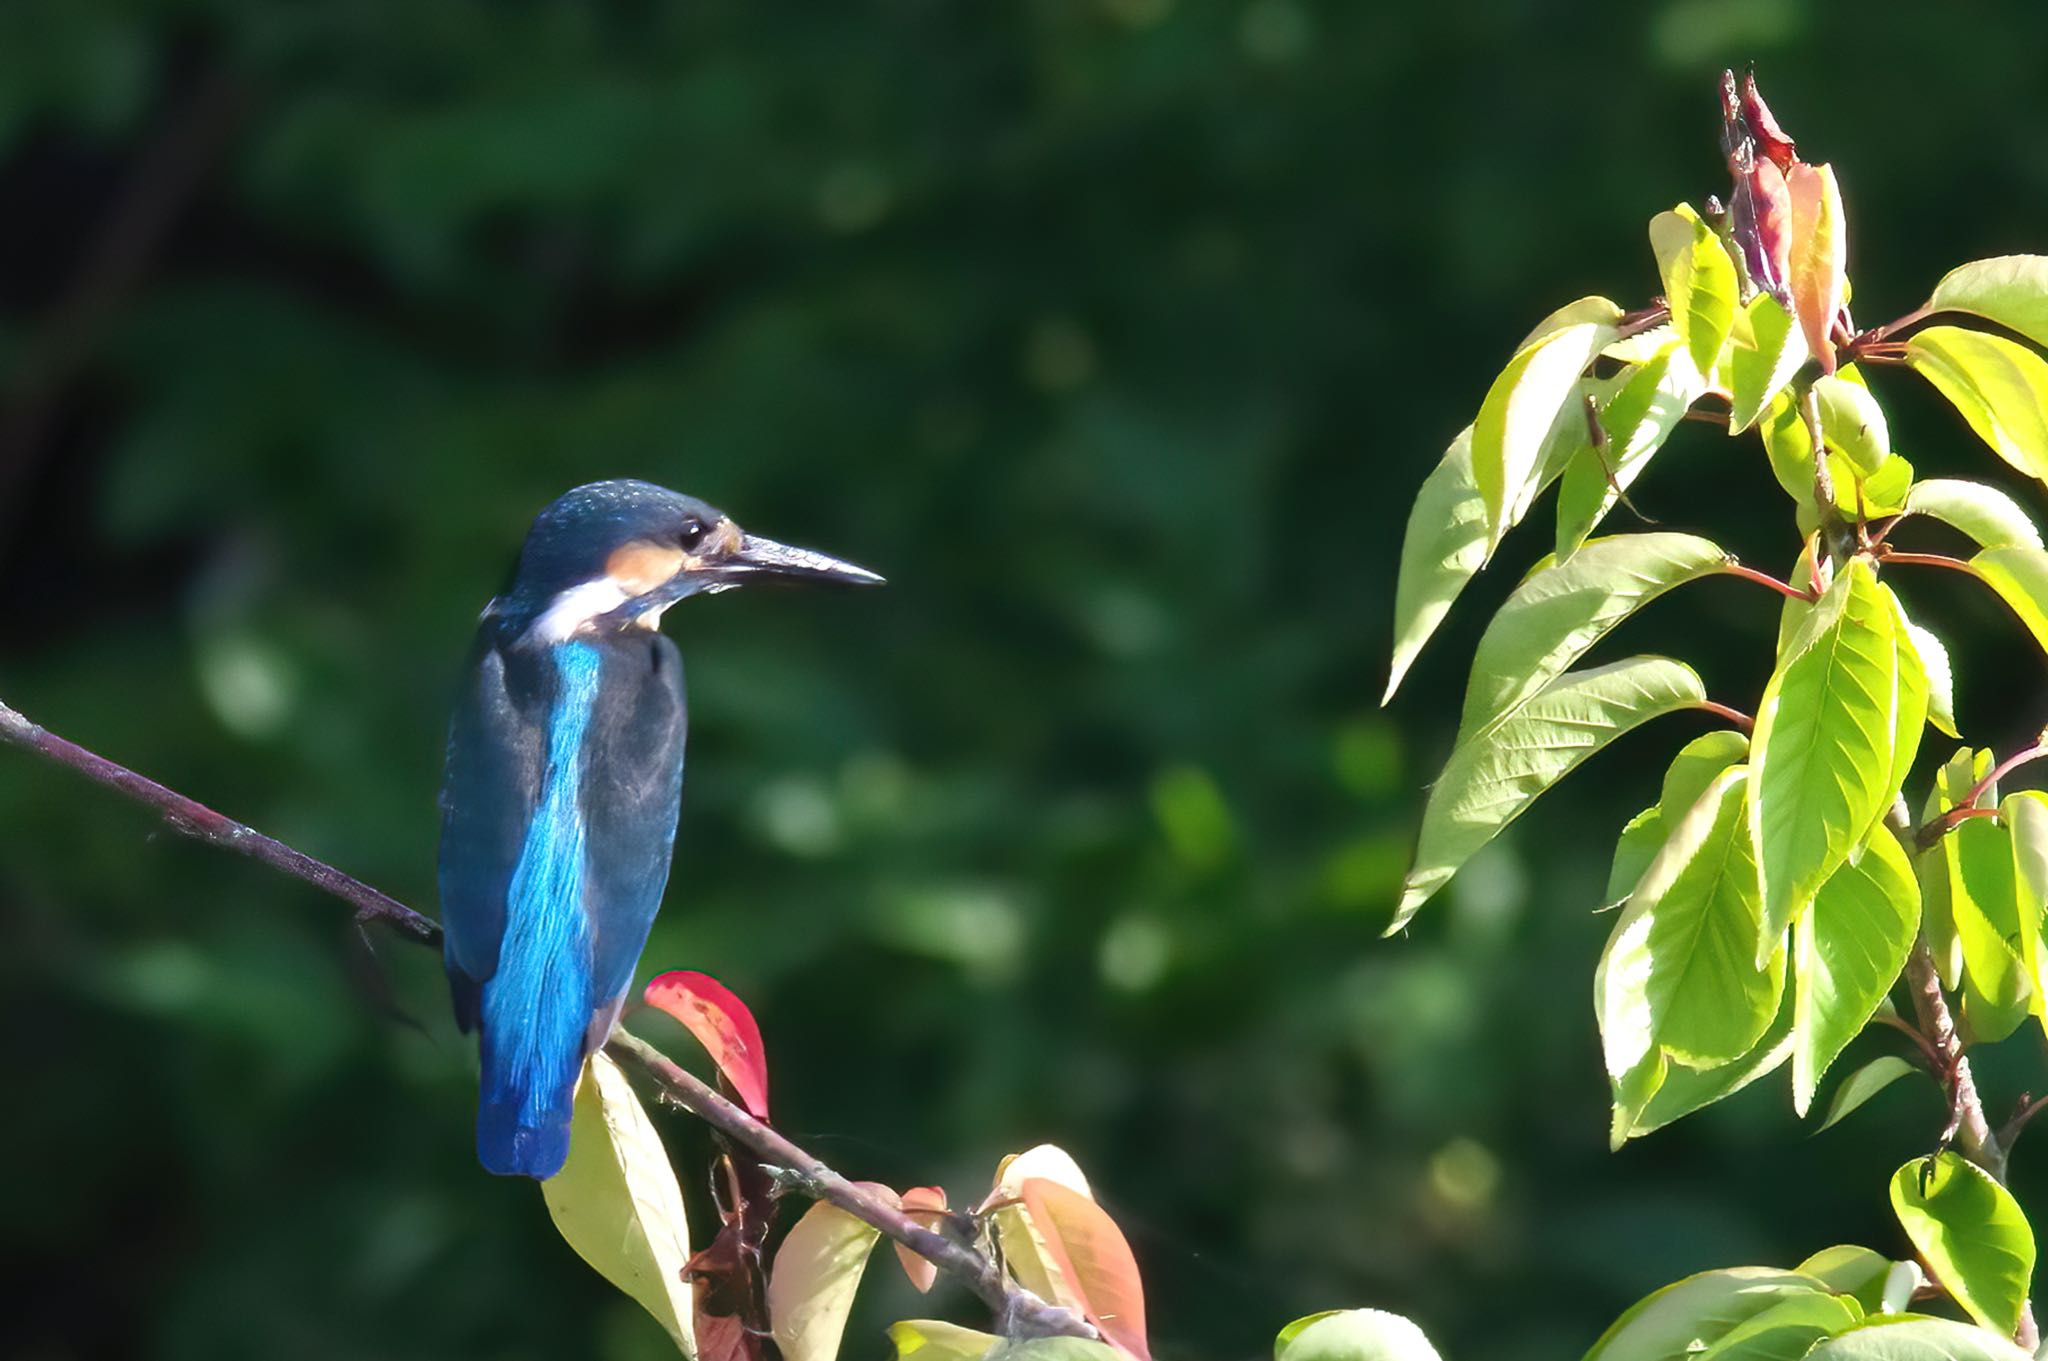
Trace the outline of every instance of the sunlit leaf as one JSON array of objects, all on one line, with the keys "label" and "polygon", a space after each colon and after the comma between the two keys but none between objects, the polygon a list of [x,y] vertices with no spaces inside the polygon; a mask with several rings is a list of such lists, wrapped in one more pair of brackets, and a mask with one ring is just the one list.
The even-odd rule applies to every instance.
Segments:
[{"label": "sunlit leaf", "polygon": [[2031,1361],[2031,1355],[2005,1338],[1987,1330],[1950,1320],[1916,1316],[1874,1318],[1824,1341],[1806,1354],[1807,1361]]},{"label": "sunlit leaf", "polygon": [[2048,652],[2048,551],[2023,546],[1981,550],[1969,563],[2005,602],[2044,650]]},{"label": "sunlit leaf", "polygon": [[1598,640],[1642,606],[1675,586],[1723,571],[1729,560],[1720,548],[1706,539],[1679,533],[1649,533],[1616,536],[1590,542],[1569,562],[1542,567],[1529,575],[1494,616],[1476,649],[1459,735],[1460,742],[1468,741],[1510,714],[1545,687]]},{"label": "sunlit leaf", "polygon": [[1051,1262],[1069,1286],[1083,1314],[1114,1347],[1138,1361],[1149,1361],[1142,1283],[1129,1245],[1111,1218],[1089,1196],[1050,1179],[1027,1176],[1019,1187],[1025,1213],[1045,1242]]},{"label": "sunlit leaf", "polygon": [[1595,295],[1589,295],[1562,306],[1541,320],[1516,346],[1517,352],[1573,326],[1585,323],[1618,326],[1624,315],[1623,309],[1611,299]]},{"label": "sunlit leaf", "polygon": [[670,1160],[655,1129],[623,1073],[602,1051],[591,1054],[575,1096],[569,1157],[559,1174],[541,1183],[544,1200],[560,1234],[589,1265],[655,1317],[687,1358],[696,1356],[692,1287],[681,1276],[691,1255],[682,1196]]},{"label": "sunlit leaf", "polygon": [[1420,488],[1407,522],[1395,595],[1395,635],[1390,676],[1381,704],[1390,701],[1413,661],[1472,576],[1484,565],[1488,554],[1484,503],[1472,478],[1470,427],[1459,435]]},{"label": "sunlit leaf", "polygon": [[1931,310],[1965,312],[1983,317],[2048,347],[2048,255],[2011,255],[1975,261],[1952,269],[1937,285],[1927,307]]},{"label": "sunlit leaf", "polygon": [[1891,1182],[1891,1202],[1912,1244],[1946,1290],[1979,1323],[2008,1337],[2014,1332],[2029,1291],[2035,1259],[2035,1241],[2024,1214],[2009,1192],[1980,1168],[1952,1151],[1916,1160],[1898,1170]]},{"label": "sunlit leaf", "polygon": [[[1963,974],[1962,946],[1955,924],[1950,883],[1956,872],[1951,860],[1955,848],[1944,844],[1919,857],[1915,868],[1921,884],[1922,928],[1943,985],[1953,991],[1960,986]],[[1995,757],[1987,750],[1973,752],[1966,748],[1955,753],[1938,772],[1920,815],[1923,825],[1961,803],[1966,793],[1995,766]],[[1996,800],[1996,789],[1989,789],[1977,798],[1977,806],[1991,806]]]},{"label": "sunlit leaf", "polygon": [[1488,546],[1497,545],[1540,489],[1544,447],[1565,403],[1577,399],[1579,377],[1600,349],[1616,337],[1615,326],[1597,322],[1582,322],[1566,327],[1518,352],[1491,386],[1471,429],[1472,478],[1484,503]]},{"label": "sunlit leaf", "polygon": [[1919,930],[1920,900],[1911,862],[1890,829],[1881,826],[1868,838],[1861,855],[1839,867],[1820,888],[1810,909],[1799,916],[1793,931],[1796,998],[1793,1085],[1795,1112],[1805,1115],[1825,1070],[1871,1018],[1899,976]]},{"label": "sunlit leaf", "polygon": [[2008,829],[2014,858],[2015,915],[2022,972],[2028,984],[2030,1011],[2048,1032],[2048,949],[2043,946],[2043,917],[2048,908],[2048,795],[2038,791],[2021,791],[2007,796],[2000,806],[1999,821]]},{"label": "sunlit leaf", "polygon": [[646,987],[642,1000],[682,1023],[707,1051],[751,1115],[764,1120],[769,1117],[768,1082],[764,1044],[753,1014],[735,994],[707,974],[690,971],[672,971],[657,976]]},{"label": "sunlit leaf", "polygon": [[[1750,815],[1763,891],[1764,917],[1756,948],[1760,959],[1774,949],[1789,922],[1868,833],[1891,803],[1899,733],[1899,657],[1893,609],[1866,562],[1853,558],[1817,604],[1768,683],[1756,717],[1749,788]],[[1925,713],[1911,723],[1916,738]]]},{"label": "sunlit leaf", "polygon": [[1885,1055],[1856,1069],[1838,1085],[1818,1131],[1832,1127],[1898,1079],[1914,1071],[1913,1064],[1895,1055]]},{"label": "sunlit leaf", "polygon": [[[854,1296],[880,1232],[833,1204],[819,1200],[791,1227],[776,1251],[768,1274],[767,1298],[773,1335],[785,1361],[835,1361]],[[865,1183],[866,1188],[893,1198],[888,1188]]]},{"label": "sunlit leaf", "polygon": [[1795,163],[1785,177],[1790,202],[1788,280],[1795,315],[1812,353],[1819,359],[1824,374],[1835,370],[1831,332],[1846,295],[1847,226],[1831,166]]},{"label": "sunlit leaf", "polygon": [[1975,817],[1961,823],[1942,838],[1939,849],[1949,871],[1949,907],[1959,939],[1963,961],[1964,1014],[1973,1038],[1991,1042],[2009,1035],[2026,1017],[2033,992],[2020,950],[2019,909],[2011,831],[2003,823]]},{"label": "sunlit leaf", "polygon": [[[924,1227],[931,1228],[947,1207],[947,1196],[941,1187],[912,1187],[901,1194],[902,1209]],[[899,1261],[912,1285],[921,1293],[928,1293],[936,1281],[937,1268],[929,1261],[902,1243],[894,1245]]]},{"label": "sunlit leaf", "polygon": [[1828,375],[1816,379],[1811,388],[1818,408],[1826,447],[1841,452],[1855,467],[1860,477],[1873,476],[1891,452],[1889,430],[1883,411],[1867,387],[1840,376]]},{"label": "sunlit leaf", "polygon": [[1639,657],[1561,675],[1504,721],[1454,749],[1425,804],[1415,863],[1404,880],[1403,893],[1388,934],[1399,931],[1460,866],[1569,771],[1615,738],[1654,717],[1701,704],[1706,695],[1697,675],[1687,666],[1665,658]]},{"label": "sunlit leaf", "polygon": [[1418,1326],[1405,1317],[1374,1309],[1330,1310],[1295,1320],[1280,1331],[1274,1345],[1274,1361],[1441,1361],[1436,1350]]},{"label": "sunlit leaf", "polygon": [[1783,390],[1809,356],[1805,337],[1783,306],[1769,294],[1760,292],[1736,317],[1734,340],[1726,361],[1730,388],[1729,434],[1739,434],[1754,424],[1769,404]]},{"label": "sunlit leaf", "polygon": [[1761,1313],[1734,1326],[1711,1345],[1692,1355],[1698,1361],[1798,1361],[1820,1340],[1854,1325],[1865,1315],[1861,1306],[1851,1299],[1830,1295],[1811,1295],[1783,1300]]},{"label": "sunlit leaf", "polygon": [[[943,1321],[919,1319],[902,1321],[892,1325],[887,1331],[900,1361],[916,1356],[919,1361],[979,1361],[1003,1341],[1000,1337]],[[1106,1355],[1113,1357],[1115,1353],[1105,1348]]]},{"label": "sunlit leaf", "polygon": [[1078,1311],[1081,1303],[1054,1264],[1045,1236],[1026,1215],[1021,1204],[1021,1187],[1025,1179],[1040,1178],[1054,1181],[1081,1195],[1093,1196],[1086,1177],[1071,1156],[1055,1145],[1041,1144],[1018,1154],[1008,1155],[999,1163],[995,1183],[980,1209],[992,1213],[1005,1264],[1022,1285],[1049,1302]]},{"label": "sunlit leaf", "polygon": [[1724,1337],[1731,1329],[1790,1299],[1830,1297],[1827,1288],[1815,1278],[1794,1272],[1761,1267],[1740,1267],[1700,1273],[1659,1289],[1627,1310],[1586,1353],[1583,1361],[1682,1361]]},{"label": "sunlit leaf", "polygon": [[1837,1294],[1853,1298],[1867,1312],[1875,1312],[1880,1306],[1884,1284],[1893,1264],[1892,1260],[1868,1248],[1854,1245],[1835,1245],[1815,1253],[1797,1265],[1793,1270],[1815,1277]]},{"label": "sunlit leaf", "polygon": [[1663,844],[1667,831],[1687,813],[1718,775],[1747,757],[1748,743],[1746,735],[1728,728],[1706,733],[1683,746],[1665,772],[1659,802],[1631,821],[1622,833],[1611,870],[1607,903],[1614,906],[1631,893]]},{"label": "sunlit leaf", "polygon": [[1649,224],[1649,238],[1657,261],[1673,325],[1699,374],[1711,374],[1729,337],[1737,302],[1738,278],[1735,263],[1714,232],[1689,205],[1680,205],[1674,210],[1658,214]]},{"label": "sunlit leaf", "polygon": [[[1758,425],[1773,476],[1798,506],[1798,522],[1802,533],[1810,534],[1818,522],[1812,437],[1803,417],[1787,397],[1776,400]],[[1869,477],[1839,448],[1830,446],[1827,455],[1836,509],[1846,518],[1874,518],[1902,512],[1913,485],[1913,466],[1898,454],[1889,455]],[[1854,373],[1853,367],[1845,365],[1838,376],[1846,378]]]},{"label": "sunlit leaf", "polygon": [[[1728,1063],[1697,1069],[1669,1060],[1661,1049],[1653,1051],[1625,1078],[1614,1081],[1615,1102],[1610,1129],[1610,1146],[1618,1150],[1628,1139],[1641,1137],[1727,1097],[1777,1070],[1791,1057],[1794,995],[1787,987],[1770,1027],[1747,1054]],[[1596,968],[1596,993],[1602,986],[1602,971]]]},{"label": "sunlit leaf", "polygon": [[[1909,620],[1895,594],[1888,593],[1895,610],[1895,622],[1902,651],[1902,685],[1915,671],[1926,693],[1925,704],[1926,719],[1939,731],[1952,738],[1959,737],[1954,711],[1954,684],[1951,659],[1947,649],[1935,635]],[[1902,769],[1899,773],[1902,782],[1905,773]],[[1901,751],[1907,748],[1902,740]]]},{"label": "sunlit leaf", "polygon": [[1674,347],[1644,362],[1607,401],[1598,416],[1608,442],[1603,454],[1589,443],[1575,452],[1564,467],[1558,494],[1556,555],[1560,561],[1569,560],[1629,487],[1633,485],[1704,388],[1703,380],[1683,351]]},{"label": "sunlit leaf", "polygon": [[2042,537],[2025,510],[2005,492],[1989,485],[1958,479],[1930,479],[1916,483],[1907,496],[1905,512],[1940,520],[1970,537],[1982,548],[2023,547],[2042,548]]},{"label": "sunlit leaf", "polygon": [[2038,479],[2048,480],[2048,362],[2022,344],[1989,333],[1954,327],[1929,327],[1915,334],[1906,344],[1906,361],[1948,400],[1976,433],[1996,453],[2015,468]]}]

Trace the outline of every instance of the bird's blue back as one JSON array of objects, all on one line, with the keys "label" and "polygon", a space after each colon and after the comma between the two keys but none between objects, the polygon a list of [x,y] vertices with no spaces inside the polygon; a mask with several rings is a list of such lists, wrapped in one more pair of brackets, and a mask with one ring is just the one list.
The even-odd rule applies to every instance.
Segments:
[{"label": "bird's blue back", "polygon": [[490,1171],[544,1178],[558,1171],[566,1155],[574,1089],[585,1055],[609,1033],[637,964],[667,879],[681,788],[685,723],[680,656],[667,638],[645,631],[552,643],[530,642],[516,619],[485,619],[467,693],[451,728],[441,860],[446,957],[459,1025],[480,1029],[483,1076],[477,1127],[479,1158]]}]

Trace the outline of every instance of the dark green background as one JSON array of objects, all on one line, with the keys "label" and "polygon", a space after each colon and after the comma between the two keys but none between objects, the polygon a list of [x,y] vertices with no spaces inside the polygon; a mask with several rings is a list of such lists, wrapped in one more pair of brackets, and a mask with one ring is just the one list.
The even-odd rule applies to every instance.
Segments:
[{"label": "dark green background", "polygon": [[[1365,1303],[1413,1313],[1454,1361],[1576,1356],[1626,1302],[1690,1269],[1795,1260],[1838,1239],[1900,1251],[1883,1187],[1940,1125],[1930,1090],[1900,1085],[1847,1129],[1809,1140],[1781,1079],[1613,1156],[1589,997],[1607,842],[1699,719],[1670,719],[1600,759],[1478,862],[1404,939],[1378,940],[1486,607],[1548,540],[1547,522],[1519,537],[1387,712],[1378,711],[1399,532],[1414,487],[1537,315],[1592,290],[1637,306],[1656,288],[1642,225],[1655,210],[1722,190],[1713,73],[1751,59],[1803,152],[1842,174],[1862,320],[1900,313],[1960,259],[2048,247],[2048,9],[1777,1],[1387,5],[1308,0],[797,4],[5,2],[0,37],[0,694],[38,719],[431,909],[438,744],[468,632],[538,506],[580,480],[639,475],[710,498],[750,527],[870,563],[892,579],[880,594],[736,593],[678,609],[696,726],[676,873],[646,966],[708,969],[752,1001],[768,1034],[781,1124],[852,1175],[979,1194],[1000,1154],[1051,1139],[1073,1150],[1136,1242],[1162,1359],[1253,1357],[1298,1313]],[[147,816],[49,766],[0,750],[0,1017],[5,1029],[4,1351],[14,1357],[650,1357],[661,1335],[558,1242],[531,1185],[486,1178],[470,1156],[471,1055],[450,1029],[434,960],[384,938],[367,966],[335,904],[273,874],[156,831]],[[1792,556],[1790,514],[1754,447],[1688,426],[1636,493],[1645,512],[1777,566]],[[2046,718],[2037,660],[1997,611],[1946,580],[1903,587],[1956,645],[1965,731],[2006,748]],[[1694,658],[1721,699],[1748,707],[1766,667],[1773,600],[1728,581],[1687,588],[1621,640]],[[1899,446],[1926,471],[1991,472],[1992,460],[1922,392],[1885,375]],[[879,1359],[890,1318],[969,1309],[955,1291],[925,1303],[879,1262],[847,1355]],[[1992,1056],[1994,1114],[2041,1076],[2036,1039]],[[2016,1185],[2037,1208],[2048,1182],[2023,1146]],[[701,1140],[666,1119],[695,1191]]]}]

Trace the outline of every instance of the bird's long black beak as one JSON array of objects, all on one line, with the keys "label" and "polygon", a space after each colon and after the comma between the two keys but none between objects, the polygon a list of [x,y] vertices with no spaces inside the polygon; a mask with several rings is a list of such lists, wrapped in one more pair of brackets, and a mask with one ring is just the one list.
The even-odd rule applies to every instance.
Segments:
[{"label": "bird's long black beak", "polygon": [[737,550],[708,565],[704,572],[722,585],[737,585],[769,578],[868,586],[884,584],[884,578],[872,571],[812,550],[790,546],[752,534],[744,534]]}]

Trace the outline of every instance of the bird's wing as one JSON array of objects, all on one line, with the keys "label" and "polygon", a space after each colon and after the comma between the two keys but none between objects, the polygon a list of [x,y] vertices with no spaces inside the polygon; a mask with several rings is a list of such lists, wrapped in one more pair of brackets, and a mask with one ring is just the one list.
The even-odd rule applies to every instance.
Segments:
[{"label": "bird's wing", "polygon": [[673,642],[658,633],[624,635],[605,644],[603,676],[593,713],[580,790],[587,836],[586,896],[592,930],[592,996],[598,1023],[591,1042],[600,1042],[635,971],[669,874],[683,774],[686,721],[681,657]]},{"label": "bird's wing", "polygon": [[487,618],[479,633],[464,690],[451,723],[441,804],[443,814],[439,874],[446,961],[458,1024],[466,1032],[477,1024],[480,988],[496,971],[506,917],[507,891],[539,793],[545,758],[546,713],[552,683],[538,657],[507,645],[495,620]]}]

